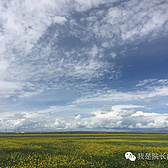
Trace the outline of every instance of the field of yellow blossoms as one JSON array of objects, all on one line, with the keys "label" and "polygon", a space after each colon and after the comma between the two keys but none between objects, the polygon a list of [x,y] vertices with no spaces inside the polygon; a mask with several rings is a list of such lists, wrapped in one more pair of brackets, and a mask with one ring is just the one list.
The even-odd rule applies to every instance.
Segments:
[{"label": "field of yellow blossoms", "polygon": [[[3,168],[71,168],[168,168],[168,134],[23,134],[0,134],[0,167]],[[134,160],[131,160],[131,158],[126,158],[125,153],[135,155]]]}]

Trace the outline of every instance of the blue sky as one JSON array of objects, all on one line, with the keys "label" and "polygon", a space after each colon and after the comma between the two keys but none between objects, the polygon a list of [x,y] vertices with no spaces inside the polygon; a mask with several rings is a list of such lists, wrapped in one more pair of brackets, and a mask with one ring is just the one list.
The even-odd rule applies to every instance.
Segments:
[{"label": "blue sky", "polygon": [[0,1],[0,131],[67,131],[72,130],[77,131],[81,130],[114,131],[147,132],[168,132],[168,126],[168,47],[168,1],[144,0],[140,1],[136,0],[99,0],[95,1],[91,0],[64,0],[60,1],[52,0],[42,0],[38,1],[28,0],[22,1]]}]

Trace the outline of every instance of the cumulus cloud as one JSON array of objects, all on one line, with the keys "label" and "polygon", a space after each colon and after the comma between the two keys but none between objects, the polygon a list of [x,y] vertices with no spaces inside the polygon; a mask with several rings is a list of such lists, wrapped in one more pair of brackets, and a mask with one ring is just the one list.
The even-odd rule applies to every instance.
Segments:
[{"label": "cumulus cloud", "polygon": [[119,109],[117,106],[117,110],[111,108],[111,111],[96,111],[92,117],[88,118],[80,119],[80,117],[78,117],[78,119],[75,118],[68,121],[62,120],[63,123],[64,121],[64,129],[72,129],[78,128],[89,129],[116,130],[127,130],[132,131],[130,130],[139,131],[142,129],[147,129],[152,128],[150,129],[161,128],[166,128],[168,125],[168,115],[166,114],[153,113],[149,113],[141,111],[137,111],[134,109],[128,109],[130,110],[126,109],[132,107],[137,108],[140,106],[123,106],[124,109],[125,107],[125,110],[121,108]]},{"label": "cumulus cloud", "polygon": [[[16,131],[16,129],[22,131],[37,131],[42,130],[40,131],[50,130],[52,131],[65,130],[109,130],[118,131],[116,130],[135,131],[142,131],[142,130],[147,132],[149,128],[151,132],[157,129],[165,129],[168,125],[168,114],[155,113],[151,113],[135,110],[138,108],[143,108],[143,106],[131,105],[117,105],[108,108],[108,110],[103,109],[95,111],[92,111],[90,116],[86,117],[82,117],[79,113],[73,117],[69,115],[60,117],[60,116],[55,117],[49,112],[51,109],[46,110],[41,113],[27,113],[29,112],[16,113],[13,115],[10,114],[5,122],[1,119],[0,122],[1,130],[5,130],[7,126],[8,131]],[[56,106],[55,109],[56,111]]]},{"label": "cumulus cloud", "polygon": [[3,124],[3,120],[4,119],[0,118],[0,126],[4,125]]}]

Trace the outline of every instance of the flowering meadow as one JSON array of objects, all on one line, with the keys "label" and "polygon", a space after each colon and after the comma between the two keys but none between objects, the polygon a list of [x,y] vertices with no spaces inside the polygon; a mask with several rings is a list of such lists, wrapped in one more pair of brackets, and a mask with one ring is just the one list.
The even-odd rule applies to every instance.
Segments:
[{"label": "flowering meadow", "polygon": [[[137,168],[164,168],[168,167],[168,134],[23,134],[0,134],[0,167],[3,168],[71,168]],[[136,158],[135,162],[125,158],[125,152],[131,152]]]}]

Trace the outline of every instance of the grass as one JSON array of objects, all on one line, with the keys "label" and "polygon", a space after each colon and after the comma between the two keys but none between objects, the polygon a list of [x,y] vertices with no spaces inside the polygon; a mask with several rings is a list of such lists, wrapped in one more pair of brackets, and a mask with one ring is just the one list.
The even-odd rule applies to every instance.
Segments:
[{"label": "grass", "polygon": [[[168,151],[168,134],[22,134],[0,134],[0,167],[3,168],[39,168],[53,168],[57,167],[60,168],[67,168],[71,167],[78,168],[91,168],[89,167],[98,168],[124,168],[151,168],[164,168],[168,167],[168,161],[167,157]],[[166,159],[158,157],[158,159],[153,159],[149,160],[144,158],[144,160],[136,158],[136,161],[132,161],[125,159],[125,153],[129,151],[132,152],[137,158],[140,153],[146,155],[146,154],[151,155],[155,153],[159,155],[165,152]]]}]

